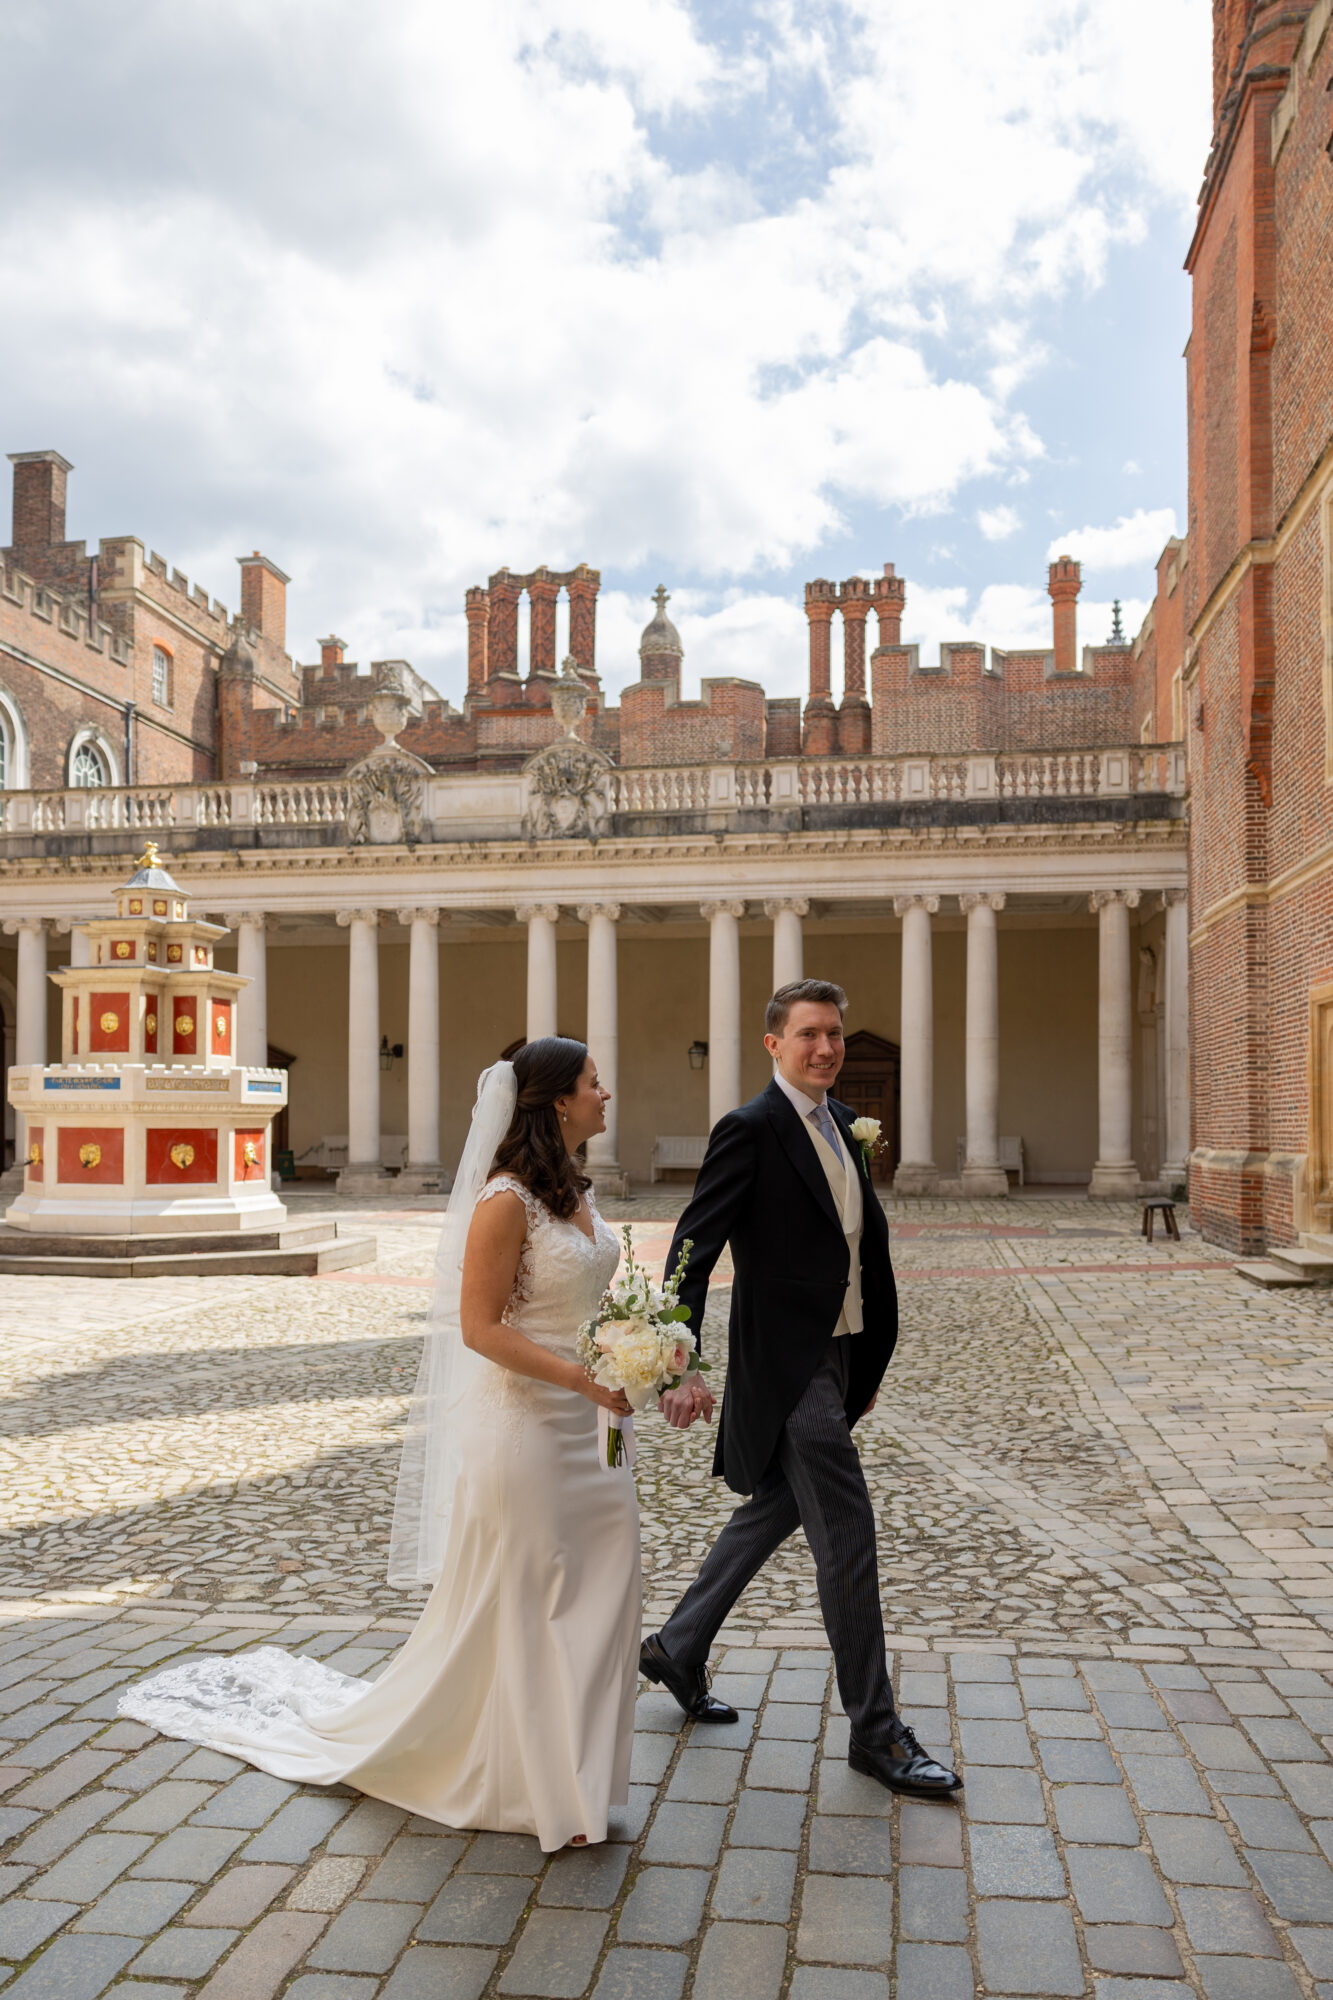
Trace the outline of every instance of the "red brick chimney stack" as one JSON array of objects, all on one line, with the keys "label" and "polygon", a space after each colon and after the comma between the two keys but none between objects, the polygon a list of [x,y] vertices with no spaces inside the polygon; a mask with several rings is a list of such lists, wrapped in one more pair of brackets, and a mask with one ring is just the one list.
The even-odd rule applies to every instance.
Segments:
[{"label": "red brick chimney stack", "polygon": [[506,567],[491,576],[488,584],[490,608],[487,647],[487,679],[506,677],[515,681],[518,677],[518,615],[521,586]]},{"label": "red brick chimney stack", "polygon": [[484,586],[472,586],[465,590],[465,615],[467,622],[467,686],[470,693],[481,688],[487,678],[489,594]]},{"label": "red brick chimney stack", "polygon": [[267,558],[256,551],[249,558],[238,558],[242,573],[241,614],[243,619],[280,650],[285,650],[285,595],[289,577]]},{"label": "red brick chimney stack", "polygon": [[858,575],[843,582],[839,595],[839,607],[842,613],[844,654],[843,697],[838,722],[837,739],[839,751],[846,755],[862,754],[870,746],[870,715],[865,693],[865,647],[866,625],[872,601],[870,583]]},{"label": "red brick chimney stack", "polygon": [[809,697],[806,710],[804,748],[811,754],[828,755],[834,747],[835,711],[831,696],[831,623],[838,599],[838,586],[821,577],[805,586],[805,610],[809,626]]},{"label": "red brick chimney stack", "polygon": [[552,679],[556,673],[556,610],[560,586],[544,564],[532,573],[528,579],[529,615],[529,681]]},{"label": "red brick chimney stack", "polygon": [[321,669],[323,674],[332,676],[345,659],[346,642],[335,634],[319,640]]},{"label": "red brick chimney stack", "polygon": [[66,479],[73,466],[54,450],[8,454],[14,467],[12,545],[16,548],[46,548],[65,542]]},{"label": "red brick chimney stack", "polygon": [[570,576],[567,585],[570,608],[569,635],[569,650],[584,678],[593,681],[596,676],[595,653],[595,631],[596,601],[600,585],[600,573],[581,563]]},{"label": "red brick chimney stack", "polygon": [[1048,566],[1048,592],[1053,602],[1054,654],[1054,670],[1056,674],[1071,674],[1077,671],[1076,632],[1076,601],[1081,588],[1081,569],[1079,563],[1067,555],[1063,555]]},{"label": "red brick chimney stack", "polygon": [[874,606],[878,621],[878,649],[899,647],[901,643],[901,623],[905,607],[906,581],[897,577],[893,563],[884,563],[882,575],[874,580],[873,592]]}]

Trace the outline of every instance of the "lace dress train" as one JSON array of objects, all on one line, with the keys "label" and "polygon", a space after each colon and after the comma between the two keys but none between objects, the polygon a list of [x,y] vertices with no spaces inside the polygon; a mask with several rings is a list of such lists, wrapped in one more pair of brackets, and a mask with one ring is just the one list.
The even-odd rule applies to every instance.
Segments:
[{"label": "lace dress train", "polygon": [[[203,1656],[140,1681],[122,1698],[121,1712],[169,1734],[237,1755],[277,1776],[315,1784],[340,1782],[447,1825],[534,1834],[548,1851],[579,1837],[605,1840],[609,1809],[627,1800],[641,1617],[639,1516],[632,1478],[604,1470],[598,1455],[596,1406],[566,1389],[489,1366],[467,1433],[442,1575],[409,1638],[374,1684],[345,1676],[315,1660],[266,1647],[226,1658]],[[555,1218],[516,1181],[498,1176],[480,1198],[508,1188],[523,1198],[529,1228],[505,1321],[542,1345],[572,1355],[576,1328],[594,1310],[619,1261],[615,1235],[593,1210],[594,1237]]]}]

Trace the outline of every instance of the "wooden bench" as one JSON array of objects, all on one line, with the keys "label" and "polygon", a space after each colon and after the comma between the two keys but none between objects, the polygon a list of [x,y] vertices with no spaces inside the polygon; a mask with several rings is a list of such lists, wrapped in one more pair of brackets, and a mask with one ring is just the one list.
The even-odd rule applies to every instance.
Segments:
[{"label": "wooden bench", "polygon": [[707,1137],[681,1136],[657,1136],[651,1152],[650,1177],[655,1184],[666,1172],[677,1171],[697,1172],[703,1161],[708,1142]]},{"label": "wooden bench", "polygon": [[[1023,1141],[1019,1135],[999,1137],[998,1142],[998,1163],[1007,1172],[1016,1173],[1020,1187],[1025,1184],[1025,1166]],[[957,1170],[960,1176],[966,1164],[967,1145],[964,1136],[957,1139]]]}]

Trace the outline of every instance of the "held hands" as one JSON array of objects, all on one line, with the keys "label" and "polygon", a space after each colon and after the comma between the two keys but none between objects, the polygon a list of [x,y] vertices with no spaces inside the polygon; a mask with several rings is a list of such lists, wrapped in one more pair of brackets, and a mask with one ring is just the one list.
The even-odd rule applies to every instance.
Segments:
[{"label": "held hands", "polygon": [[687,1429],[700,1415],[707,1421],[711,1421],[715,1400],[697,1373],[692,1371],[678,1387],[663,1392],[658,1403],[658,1410],[674,1428]]}]

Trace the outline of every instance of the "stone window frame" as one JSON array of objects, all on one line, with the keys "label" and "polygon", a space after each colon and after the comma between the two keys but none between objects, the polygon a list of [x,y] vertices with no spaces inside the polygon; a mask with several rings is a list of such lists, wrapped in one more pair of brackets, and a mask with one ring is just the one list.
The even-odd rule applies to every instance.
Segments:
[{"label": "stone window frame", "polygon": [[[97,789],[118,784],[120,780],[119,764],[112,741],[99,726],[90,724],[79,728],[71,739],[67,755],[67,785],[72,789]],[[104,774],[98,786],[80,782],[76,775],[80,750],[92,750],[101,760]]]},{"label": "stone window frame", "polygon": [[1333,1080],[1328,1073],[1333,1067],[1333,981],[1309,989],[1309,1033],[1307,1047],[1308,1077],[1308,1113],[1307,1198],[1318,1228],[1326,1228],[1333,1213],[1333,1104]]},{"label": "stone window frame", "polygon": [[0,687],[0,791],[29,789],[29,748],[27,731],[20,706],[5,688]]},{"label": "stone window frame", "polygon": [[151,696],[155,705],[169,710],[174,706],[174,654],[172,648],[156,639],[153,643],[151,674]]}]

